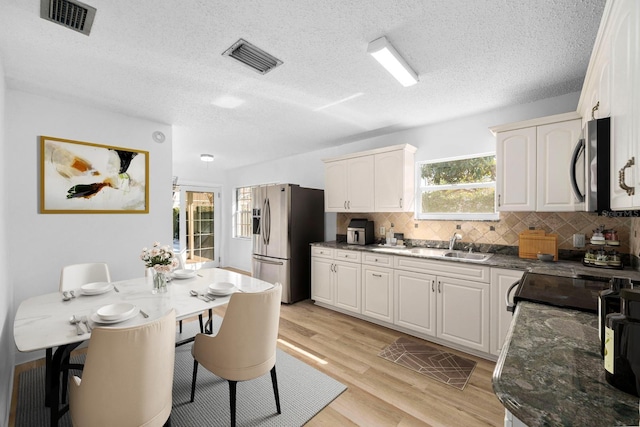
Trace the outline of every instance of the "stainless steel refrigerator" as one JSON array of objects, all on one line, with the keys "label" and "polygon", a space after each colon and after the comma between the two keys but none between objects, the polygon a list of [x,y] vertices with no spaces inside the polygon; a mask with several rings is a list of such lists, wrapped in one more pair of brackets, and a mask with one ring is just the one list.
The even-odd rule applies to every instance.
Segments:
[{"label": "stainless steel refrigerator", "polygon": [[253,237],[252,276],[271,283],[279,282],[283,285],[282,302],[291,303],[310,298],[310,243],[324,241],[324,190],[305,188],[292,184],[278,184],[255,187],[252,191]]}]

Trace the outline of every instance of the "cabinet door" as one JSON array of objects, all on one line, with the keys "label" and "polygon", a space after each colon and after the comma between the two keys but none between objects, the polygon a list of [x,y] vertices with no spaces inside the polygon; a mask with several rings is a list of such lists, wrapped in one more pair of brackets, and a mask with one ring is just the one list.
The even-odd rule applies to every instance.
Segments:
[{"label": "cabinet door", "polygon": [[374,155],[365,156],[353,158],[348,160],[347,180],[347,192],[348,196],[347,203],[347,210],[351,212],[370,212],[374,211]]},{"label": "cabinet door", "polygon": [[325,163],[325,189],[324,193],[325,197],[325,211],[330,212],[343,212],[347,210],[347,193],[348,163],[345,159],[341,161],[337,161]]},{"label": "cabinet door", "polygon": [[[638,7],[637,2],[620,2],[621,6],[617,9],[613,18],[613,27],[611,31],[611,163],[612,167],[611,192],[611,209],[618,209],[634,208],[637,204],[637,200],[619,185],[619,172],[624,169],[624,184],[630,187],[635,187],[635,194],[640,196],[640,189],[638,181],[640,160],[636,146],[639,135],[634,134],[638,113],[633,109],[639,107],[637,99],[631,95],[637,90],[633,87],[640,83],[638,76],[639,69],[638,62],[638,33],[640,25],[638,17]],[[635,165],[625,168],[627,162],[635,159]]]},{"label": "cabinet door", "polygon": [[333,271],[334,265],[332,260],[330,259],[318,257],[312,257],[311,262],[311,280],[312,300],[332,305],[334,304],[333,285]]},{"label": "cabinet door", "polygon": [[[521,279],[523,271],[493,268],[491,270],[491,293],[490,334],[490,352],[495,355],[499,355],[512,320],[513,313],[507,311],[505,297],[507,291],[512,284]],[[513,303],[512,294],[509,301]]]},{"label": "cabinet door", "polygon": [[361,313],[361,265],[358,263],[353,263],[341,261],[334,261],[335,279],[335,306],[352,312]]},{"label": "cabinet door", "polygon": [[537,198],[536,211],[572,211],[577,210],[578,204],[574,196],[570,180],[570,166],[572,153],[580,137],[581,129],[581,119],[538,126],[536,130]]},{"label": "cabinet door", "polygon": [[375,210],[378,212],[390,212],[413,211],[413,190],[414,186],[413,169],[413,161],[408,159],[414,157],[403,150],[398,150],[376,154],[375,157]]},{"label": "cabinet door", "polygon": [[389,268],[385,268],[363,265],[362,268],[362,314],[391,323],[393,322],[393,270]]},{"label": "cabinet door", "polygon": [[[536,197],[536,128],[525,128],[498,133],[496,150],[497,166],[496,187],[497,207],[498,211],[535,211]],[[567,165],[564,170],[569,170]]]},{"label": "cabinet door", "polygon": [[436,280],[436,276],[428,274],[394,270],[394,324],[413,330],[420,333],[432,336],[436,336],[436,295],[435,290]]},{"label": "cabinet door", "polygon": [[437,337],[483,352],[489,352],[489,284],[449,278],[438,276],[436,285],[437,299]]}]

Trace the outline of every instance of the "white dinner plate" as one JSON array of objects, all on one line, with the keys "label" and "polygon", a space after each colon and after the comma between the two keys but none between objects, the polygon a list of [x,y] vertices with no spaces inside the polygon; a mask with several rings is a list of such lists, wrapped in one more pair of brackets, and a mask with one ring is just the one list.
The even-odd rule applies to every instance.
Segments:
[{"label": "white dinner plate", "polygon": [[94,323],[103,324],[113,324],[126,321],[134,317],[139,313],[139,309],[138,307],[134,307],[134,309],[126,316],[125,317],[114,320],[105,320],[100,318],[97,314],[97,312],[92,313],[90,317],[91,319]]},{"label": "white dinner plate", "polygon": [[217,295],[222,296],[229,295],[234,292],[236,288],[234,284],[227,282],[215,282],[217,283],[210,284],[208,292],[213,295]]},{"label": "white dinner plate", "polygon": [[116,303],[103,306],[96,311],[97,316],[103,321],[110,321],[119,320],[128,316],[136,309],[135,305],[128,303]]},{"label": "white dinner plate", "polygon": [[112,284],[108,282],[93,282],[81,286],[81,290],[82,294],[87,295],[97,295],[105,293],[109,291],[113,288]]},{"label": "white dinner plate", "polygon": [[183,279],[192,278],[196,276],[196,272],[195,270],[185,269],[178,269],[180,270],[175,270],[173,273],[173,277],[179,279]]}]

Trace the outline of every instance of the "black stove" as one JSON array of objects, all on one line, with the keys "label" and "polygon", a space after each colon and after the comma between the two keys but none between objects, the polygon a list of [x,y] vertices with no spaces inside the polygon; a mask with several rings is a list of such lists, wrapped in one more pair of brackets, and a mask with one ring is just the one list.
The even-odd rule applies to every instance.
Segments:
[{"label": "black stove", "polygon": [[599,291],[609,288],[610,278],[586,275],[580,275],[572,277],[568,277],[526,272],[523,276],[513,298],[515,305],[520,301],[527,301],[588,312],[597,313]]}]

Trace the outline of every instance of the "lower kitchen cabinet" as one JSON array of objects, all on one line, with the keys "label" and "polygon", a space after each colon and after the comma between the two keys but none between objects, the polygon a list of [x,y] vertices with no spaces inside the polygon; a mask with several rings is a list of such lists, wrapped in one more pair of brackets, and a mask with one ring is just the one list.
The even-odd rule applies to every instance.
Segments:
[{"label": "lower kitchen cabinet", "polygon": [[438,276],[436,284],[437,296],[437,337],[470,348],[483,352],[489,352],[489,324],[490,287],[489,283],[483,283]]},{"label": "lower kitchen cabinet", "polygon": [[391,323],[393,322],[393,270],[389,268],[376,266],[362,265],[363,282],[362,287],[362,299],[363,301],[362,314],[373,318]]},{"label": "lower kitchen cabinet", "polygon": [[394,270],[394,318],[393,323],[399,326],[427,335],[432,336],[436,335],[436,295],[435,290],[436,276],[424,273],[420,273],[408,271]]},{"label": "lower kitchen cabinet", "polygon": [[312,299],[318,302],[338,307],[344,310],[357,313],[361,313],[361,258],[360,253],[353,251],[335,250],[313,247],[311,261],[311,279]]},{"label": "lower kitchen cabinet", "polygon": [[[511,285],[522,278],[524,271],[496,268],[491,268],[491,275],[492,290],[491,303],[491,313],[490,320],[491,324],[490,349],[490,353],[494,355],[499,355],[512,320],[512,313],[506,310],[506,302],[505,297],[508,290]],[[512,295],[509,301],[513,304]]]}]

